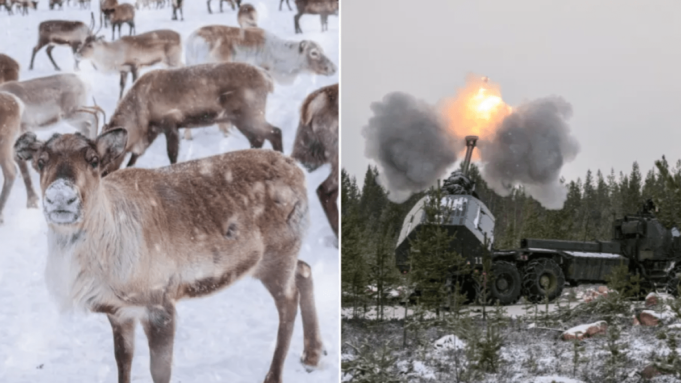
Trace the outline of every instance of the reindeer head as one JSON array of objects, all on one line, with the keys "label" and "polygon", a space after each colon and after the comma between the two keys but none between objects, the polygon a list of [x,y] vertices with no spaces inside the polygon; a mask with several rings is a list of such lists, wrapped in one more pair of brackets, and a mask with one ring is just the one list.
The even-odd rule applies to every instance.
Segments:
[{"label": "reindeer head", "polygon": [[40,182],[43,198],[43,212],[49,225],[62,227],[77,226],[83,219],[83,207],[88,205],[89,198],[98,187],[102,176],[102,170],[124,153],[127,139],[127,130],[117,129],[101,134],[94,142],[79,134],[54,134],[47,142],[38,141],[34,133],[28,132],[19,137],[14,146],[17,159],[33,162],[33,166],[40,175]]},{"label": "reindeer head", "polygon": [[299,43],[299,52],[304,58],[307,64],[307,68],[312,72],[317,74],[329,76],[334,74],[336,71],[336,67],[334,64],[329,58],[325,56],[323,50],[320,45],[312,41],[304,40]]},{"label": "reindeer head", "polygon": [[77,60],[90,59],[96,52],[97,48],[105,44],[104,36],[100,36],[90,35],[85,40],[80,46],[76,52],[75,56]]}]

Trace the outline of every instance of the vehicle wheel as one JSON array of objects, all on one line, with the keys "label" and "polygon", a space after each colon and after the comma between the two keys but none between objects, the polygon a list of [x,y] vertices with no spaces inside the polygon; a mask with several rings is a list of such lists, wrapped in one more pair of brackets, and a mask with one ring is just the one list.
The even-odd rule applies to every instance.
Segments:
[{"label": "vehicle wheel", "polygon": [[525,274],[523,280],[523,287],[525,296],[530,302],[537,303],[544,301],[546,295],[551,302],[562,294],[565,281],[563,271],[556,262],[550,259],[537,259],[529,262],[525,269]]},{"label": "vehicle wheel", "polygon": [[[497,301],[502,305],[508,305],[517,302],[521,294],[522,280],[519,272],[516,266],[512,263],[504,261],[496,261],[492,267],[492,271],[493,280],[489,281],[486,302],[491,304]],[[477,291],[478,301],[482,303],[482,286],[476,286]]]},{"label": "vehicle wheel", "polygon": [[680,264],[674,267],[670,272],[668,277],[667,288],[668,293],[675,297],[679,297],[679,284],[681,284],[681,264]]}]

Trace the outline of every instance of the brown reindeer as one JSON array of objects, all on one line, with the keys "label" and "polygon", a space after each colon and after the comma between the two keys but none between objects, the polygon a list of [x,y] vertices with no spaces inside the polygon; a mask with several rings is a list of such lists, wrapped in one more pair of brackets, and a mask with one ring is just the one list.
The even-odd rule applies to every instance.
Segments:
[{"label": "brown reindeer", "polygon": [[126,36],[112,42],[107,42],[100,38],[93,36],[89,36],[77,52],[76,56],[79,60],[88,59],[99,69],[105,71],[115,71],[120,72],[120,91],[119,98],[122,98],[129,72],[132,74],[133,82],[137,80],[139,68],[156,64],[160,62],[170,67],[177,67],[182,66],[182,51],[180,35],[172,30],[157,30],[134,36]]},{"label": "brown reindeer", "polygon": [[249,4],[242,4],[239,9],[237,18],[239,24],[241,28],[255,28],[259,27],[257,26],[258,16],[257,11],[253,5]]},{"label": "brown reindeer", "polygon": [[49,9],[52,10],[56,8],[58,6],[61,11],[63,8],[63,0],[49,0]]},{"label": "brown reindeer", "polygon": [[10,57],[4,54],[0,54],[0,84],[5,82],[12,81],[17,81],[19,77],[19,73],[20,69],[19,63]]},{"label": "brown reindeer", "polygon": [[295,33],[303,33],[298,21],[303,14],[316,14],[320,15],[322,28],[322,32],[328,30],[328,15],[338,15],[339,5],[338,0],[296,0],[297,13],[294,17]]},{"label": "brown reindeer", "polygon": [[[0,167],[2,171],[4,181],[2,189],[0,193],[0,225],[4,222],[2,213],[12,187],[16,177],[16,168],[13,147],[14,143],[21,133],[21,117],[23,113],[23,103],[14,95],[4,92],[0,92]],[[28,194],[27,207],[37,207],[38,198],[33,188],[26,162],[17,160],[22,174]]]},{"label": "brown reindeer", "polygon": [[159,169],[124,169],[102,178],[102,172],[118,157],[125,154],[127,132],[121,128],[102,133],[94,142],[79,135],[56,135],[46,142],[39,142],[33,133],[22,134],[14,147],[21,160],[31,160],[40,177],[44,214],[48,227],[47,287],[63,308],[78,307],[107,315],[112,327],[119,382],[130,383],[136,321],[141,321],[149,342],[151,375],[155,383],[170,382],[176,321],[175,305],[178,300],[211,294],[249,275],[259,279],[273,296],[279,315],[279,324],[275,351],[265,383],[281,383],[284,363],[289,347],[299,305],[301,310],[304,335],[303,364],[316,367],[324,352],[315,308],[311,267],[297,258],[309,219],[304,174],[291,159],[273,151],[253,150],[238,151]]},{"label": "brown reindeer", "polygon": [[16,4],[17,6],[20,10],[22,15],[28,15],[28,9],[31,8],[35,10],[37,10],[37,6],[38,2],[37,1],[29,0],[12,0],[13,4]]},{"label": "brown reindeer", "polygon": [[[29,70],[32,70],[36,53],[45,46],[47,46],[46,50],[48,57],[57,71],[61,70],[52,57],[51,53],[55,45],[65,45],[70,46],[74,54],[83,43],[88,36],[96,34],[99,30],[93,32],[94,22],[94,15],[91,13],[91,26],[89,27],[82,22],[78,21],[50,20],[39,23],[39,37],[37,45],[33,49]],[[78,69],[78,62],[76,59],[74,68]]]},{"label": "brown reindeer", "polygon": [[330,224],[334,232],[338,238],[338,208],[336,203],[338,195],[339,144],[338,140],[339,118],[339,86],[336,84],[316,90],[307,97],[302,105],[300,113],[300,121],[294,143],[294,147],[291,156],[305,166],[310,172],[327,163],[331,164],[331,175],[317,188],[317,194]]},{"label": "brown reindeer", "polygon": [[135,15],[135,10],[134,6],[128,3],[121,4],[116,5],[110,15],[110,22],[112,26],[112,40],[116,39],[115,38],[115,33],[116,27],[118,27],[119,37],[121,37],[121,30],[122,24],[127,23],[129,27],[129,35],[132,35],[134,30],[136,32],[134,19]]},{"label": "brown reindeer", "polygon": [[110,23],[110,18],[118,4],[117,0],[103,0],[100,4],[100,24],[104,24],[102,25],[107,28]]},{"label": "brown reindeer", "polygon": [[[129,132],[125,151],[133,153],[127,166],[134,165],[138,157],[142,155],[160,133],[164,133],[166,137],[168,156],[171,164],[176,163],[179,150],[179,128],[189,128],[204,127],[219,123],[232,123],[246,136],[253,148],[260,148],[267,139],[276,151],[282,151],[281,130],[268,123],[265,118],[267,94],[273,92],[273,84],[264,72],[253,66],[241,63],[224,63],[220,64],[206,64],[176,69],[162,69],[149,72],[139,78],[121,100],[104,131],[123,127]],[[112,163],[112,171],[119,168],[123,160],[122,156]]]}]

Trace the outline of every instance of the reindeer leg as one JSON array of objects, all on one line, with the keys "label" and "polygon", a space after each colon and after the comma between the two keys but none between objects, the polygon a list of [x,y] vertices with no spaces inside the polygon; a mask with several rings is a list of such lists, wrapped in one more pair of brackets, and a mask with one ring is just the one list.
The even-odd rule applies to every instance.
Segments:
[{"label": "reindeer leg", "polygon": [[290,264],[279,264],[275,267],[271,268],[269,273],[258,277],[263,283],[274,299],[279,315],[279,323],[276,346],[269,371],[265,379],[265,383],[281,383],[283,365],[289,348],[297,311],[299,295],[294,276],[296,264],[292,262],[286,262]]},{"label": "reindeer leg", "polygon": [[120,74],[120,89],[119,100],[122,99],[122,95],[123,95],[127,80],[128,72],[124,71],[121,71]]},{"label": "reindeer leg", "polygon": [[7,200],[16,176],[16,168],[13,162],[11,156],[3,160],[0,164],[0,169],[1,167],[4,179],[2,190],[0,194],[0,224],[4,223],[2,212]]},{"label": "reindeer leg", "polygon": [[78,49],[78,43],[74,44],[71,45],[71,46],[74,57],[75,64],[74,65],[74,70],[78,71],[79,69],[79,63],[78,59],[76,59],[75,55]]},{"label": "reindeer leg", "polygon": [[207,5],[209,14],[212,14],[211,5],[210,7],[211,0],[207,0]]},{"label": "reindeer leg", "polygon": [[320,14],[322,28],[322,32],[327,31],[328,31],[328,15],[326,14],[322,14],[321,16]]},{"label": "reindeer leg", "polygon": [[152,377],[154,383],[166,383],[170,382],[173,353],[173,348],[175,328],[175,307],[166,301],[163,306],[147,307],[148,319],[142,322],[143,327],[148,340],[150,352],[150,366]]},{"label": "reindeer leg", "polygon": [[338,210],[336,202],[338,197],[338,190],[337,181],[334,176],[333,172],[317,189],[317,194],[329,222],[336,236],[338,236]]},{"label": "reindeer leg", "polygon": [[287,8],[288,6],[289,11],[293,11],[292,10],[290,3],[290,0],[286,0]]},{"label": "reindeer leg", "polygon": [[33,48],[31,60],[29,68],[29,70],[33,70],[34,60],[37,53],[42,47],[46,45],[44,42],[40,41],[39,42],[34,48]]},{"label": "reindeer leg", "polygon": [[46,50],[48,57],[54,66],[57,71],[60,71],[60,69],[54,60],[51,53],[54,48],[54,45],[49,45]]},{"label": "reindeer leg", "polygon": [[116,361],[118,369],[118,383],[129,383],[131,379],[131,368],[134,350],[135,319],[121,319],[111,314],[107,314],[110,323],[112,327],[114,342],[114,349]]},{"label": "reindeer leg", "polygon": [[299,292],[299,302],[303,324],[304,338],[304,351],[300,361],[307,367],[314,367],[318,366],[322,355],[326,355],[321,338],[315,304],[312,274],[310,266],[303,261],[298,259],[296,273],[296,286]]},{"label": "reindeer leg", "polygon": [[302,13],[299,13],[294,16],[295,32],[296,34],[301,33],[303,33],[301,27],[300,29],[299,20],[302,15]]},{"label": "reindeer leg", "polygon": [[[136,35],[136,30],[134,21],[131,22],[127,24],[129,24],[129,35],[133,35],[133,29],[135,32]],[[119,34],[120,36],[120,33]]]},{"label": "reindeer leg", "polygon": [[133,65],[131,68],[131,72],[133,81],[133,83],[137,80],[138,76],[138,69],[137,67]]},{"label": "reindeer leg", "polygon": [[192,136],[191,132],[189,128],[185,128],[184,131],[184,139],[187,140],[192,140]]},{"label": "reindeer leg", "polygon": [[136,162],[139,156],[137,154],[133,153],[132,153],[129,161],[126,167],[133,167]]},{"label": "reindeer leg", "polygon": [[269,124],[267,124],[269,128],[269,132],[266,138],[270,142],[272,146],[275,151],[283,152],[282,137],[282,133],[280,129]]},{"label": "reindeer leg", "polygon": [[284,0],[280,0],[280,6],[279,11],[282,11],[282,7],[284,2]]},{"label": "reindeer leg", "polygon": [[167,146],[167,151],[169,159],[171,164],[176,164],[179,151],[179,136],[178,127],[173,123],[167,123],[164,127],[164,132],[166,136]]},{"label": "reindeer leg", "polygon": [[21,172],[22,176],[27,192],[27,208],[37,208],[39,199],[33,187],[32,182],[27,164],[25,161],[17,161],[19,167]]},{"label": "reindeer leg", "polygon": [[218,125],[219,129],[223,134],[224,137],[228,137],[229,135],[229,131],[231,127],[231,123],[230,122],[227,122],[223,123],[219,123]]}]

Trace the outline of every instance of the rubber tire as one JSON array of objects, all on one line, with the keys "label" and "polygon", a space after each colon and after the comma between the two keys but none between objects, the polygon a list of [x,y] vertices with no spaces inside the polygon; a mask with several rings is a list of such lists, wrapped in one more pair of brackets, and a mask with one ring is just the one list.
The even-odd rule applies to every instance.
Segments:
[{"label": "rubber tire", "polygon": [[[491,272],[495,279],[488,285],[488,287],[486,303],[493,304],[498,301],[500,305],[508,305],[516,303],[520,297],[522,289],[522,279],[520,273],[515,265],[512,263],[504,261],[498,261],[493,264]],[[509,287],[502,291],[498,290],[497,278],[503,275]],[[476,284],[476,287],[478,302],[482,303],[482,287]]]},{"label": "rubber tire", "polygon": [[681,283],[681,279],[676,276],[677,274],[681,274],[681,264],[678,264],[670,271],[667,284],[667,292],[674,297],[678,297],[679,295],[678,287]]},{"label": "rubber tire", "polygon": [[523,279],[523,293],[528,300],[533,303],[540,303],[544,301],[546,295],[543,286],[541,285],[540,278],[545,275],[550,278],[550,283],[548,295],[549,302],[559,297],[562,293],[565,284],[565,280],[563,272],[559,265],[554,260],[543,258],[530,261],[526,267]]}]

